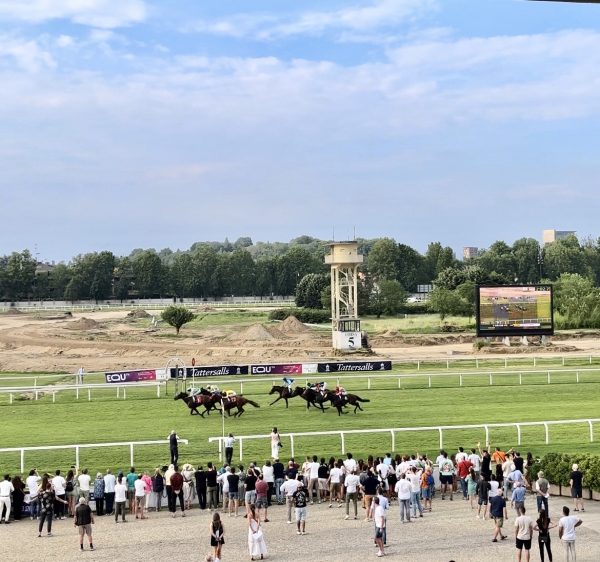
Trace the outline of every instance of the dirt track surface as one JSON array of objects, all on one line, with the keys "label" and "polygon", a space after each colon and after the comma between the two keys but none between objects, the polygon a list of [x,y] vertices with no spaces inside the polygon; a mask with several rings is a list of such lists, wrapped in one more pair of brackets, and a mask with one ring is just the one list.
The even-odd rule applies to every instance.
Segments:
[{"label": "dirt track surface", "polygon": [[[74,372],[82,365],[88,372],[137,368],[163,367],[170,357],[178,356],[189,362],[195,356],[197,364],[220,364],[312,361],[335,358],[332,354],[330,336],[325,332],[306,331],[304,326],[280,331],[276,326],[218,327],[201,330],[183,330],[180,338],[171,337],[172,327],[163,327],[156,331],[149,331],[150,322],[143,320],[133,322],[127,318],[127,310],[76,314],[71,318],[42,319],[26,314],[9,315],[0,313],[0,371],[31,372],[35,371]],[[468,357],[473,355],[472,336],[457,334],[430,336],[406,336],[395,334],[383,334],[371,337],[375,358],[398,360],[436,358]],[[574,354],[600,354],[600,338],[596,336],[566,342],[557,340],[551,349],[530,348],[526,351],[547,354],[564,354],[567,348]],[[494,356],[487,353],[479,356],[488,357]]]},{"label": "dirt track surface", "polygon": [[[202,560],[210,552],[209,529],[211,514],[194,508],[182,519],[179,511],[175,520],[165,512],[149,514],[149,519],[144,521],[129,517],[126,524],[115,524],[112,517],[97,517],[93,532],[96,552],[79,552],[77,533],[71,520],[57,521],[53,528],[53,537],[37,538],[37,523],[28,520],[0,526],[0,543],[3,547],[3,559],[11,562],[46,561],[68,562],[82,559],[100,561],[129,560],[159,561],[170,560]],[[461,501],[457,496],[454,502],[434,500],[433,511],[409,524],[401,524],[397,503],[392,504],[388,518],[388,544],[386,558],[416,562],[480,562],[484,560],[514,560],[514,516],[509,508],[509,518],[504,528],[509,537],[506,541],[491,543],[493,522],[477,520],[466,502]],[[286,524],[286,506],[273,506],[269,511],[270,522],[262,525],[269,554],[268,559],[282,562],[358,561],[376,559],[376,549],[372,542],[373,524],[363,521],[364,511],[359,507],[359,520],[343,520],[344,509],[330,509],[324,504],[308,506],[307,535],[298,537],[295,526]],[[598,562],[600,550],[600,504],[587,501],[585,513],[579,514],[585,523],[577,530],[577,562]],[[243,517],[230,518],[224,515],[225,539],[222,561],[250,560],[247,551],[247,523]],[[565,560],[556,529],[552,529],[552,549],[557,561]],[[550,515],[556,521],[564,499],[551,498]],[[534,500],[529,496],[526,506],[530,514],[536,513]],[[532,559],[538,560],[537,540],[533,540]]]}]

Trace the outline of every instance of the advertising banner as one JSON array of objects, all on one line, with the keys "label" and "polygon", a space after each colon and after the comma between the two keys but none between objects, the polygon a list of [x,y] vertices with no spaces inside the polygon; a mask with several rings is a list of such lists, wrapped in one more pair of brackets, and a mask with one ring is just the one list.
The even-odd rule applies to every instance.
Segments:
[{"label": "advertising banner", "polygon": [[367,372],[372,371],[388,371],[392,369],[392,361],[355,361],[353,362],[338,362],[318,363],[318,373],[325,373],[352,372],[359,372],[363,371]]},{"label": "advertising banner", "polygon": [[170,378],[196,378],[220,376],[235,375],[248,375],[248,366],[230,365],[219,365],[217,366],[205,366],[185,367],[185,373],[183,368],[170,368]]},{"label": "advertising banner", "polygon": [[255,375],[274,375],[303,374],[302,364],[298,363],[299,364],[274,364],[252,365],[250,367],[250,374]]},{"label": "advertising banner", "polygon": [[132,371],[127,371],[109,372],[105,373],[106,383],[127,383],[147,381],[153,381],[157,379],[157,375],[156,370],[134,370]]}]

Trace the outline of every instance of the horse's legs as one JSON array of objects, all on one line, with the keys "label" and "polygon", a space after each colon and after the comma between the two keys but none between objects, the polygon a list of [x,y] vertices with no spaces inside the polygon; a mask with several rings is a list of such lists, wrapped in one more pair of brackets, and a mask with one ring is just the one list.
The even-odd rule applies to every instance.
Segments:
[{"label": "horse's legs", "polygon": [[[273,401],[273,402],[269,404],[270,406],[274,404],[283,398],[281,397],[283,396],[279,396],[278,398]],[[286,401],[287,403],[287,400]]]},{"label": "horse's legs", "polygon": [[244,412],[245,411],[243,407],[241,405],[239,408],[238,406],[238,411],[236,415],[238,417],[240,417]]},{"label": "horse's legs", "polygon": [[285,398],[286,410],[288,407],[288,398]]}]

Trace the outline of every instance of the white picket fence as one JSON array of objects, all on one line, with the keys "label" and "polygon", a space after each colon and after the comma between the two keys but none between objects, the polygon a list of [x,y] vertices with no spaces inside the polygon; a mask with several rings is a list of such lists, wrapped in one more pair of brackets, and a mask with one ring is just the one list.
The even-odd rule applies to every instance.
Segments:
[{"label": "white picket fence", "polygon": [[[517,434],[517,444],[522,445],[522,427],[544,427],[546,444],[550,444],[550,436],[549,427],[558,425],[587,424],[589,428],[589,441],[594,442],[594,423],[600,422],[600,418],[591,418],[589,419],[559,420],[527,422],[494,423],[482,424],[454,425],[376,429],[352,430],[339,430],[315,432],[303,432],[283,433],[279,436],[290,439],[290,456],[295,456],[295,440],[300,437],[307,437],[313,439],[320,436],[340,436],[341,454],[346,454],[346,447],[345,438],[349,435],[372,435],[389,433],[391,438],[391,451],[396,451],[396,434],[410,432],[439,432],[439,449],[443,448],[444,431],[449,431],[471,429],[483,429],[485,433],[485,443],[490,444],[490,431],[495,428],[515,427]],[[245,441],[263,439],[270,446],[270,434],[263,434],[259,435],[235,435],[240,460],[243,460],[243,449]],[[224,447],[224,436],[208,438],[209,443],[218,442],[219,457],[222,461]]]},{"label": "white picket fence", "polygon": [[[1,448],[0,453],[9,453],[20,452],[20,472],[25,473],[25,453],[28,451],[44,451],[57,450],[74,449],[75,453],[75,466],[80,467],[80,450],[94,448],[119,447],[129,447],[130,457],[130,466],[134,466],[134,447],[153,445],[169,444],[170,440],[156,440],[152,441],[137,441],[119,442],[66,445],[42,446],[7,448]],[[178,442],[187,445],[190,443],[187,439],[179,439]]]}]

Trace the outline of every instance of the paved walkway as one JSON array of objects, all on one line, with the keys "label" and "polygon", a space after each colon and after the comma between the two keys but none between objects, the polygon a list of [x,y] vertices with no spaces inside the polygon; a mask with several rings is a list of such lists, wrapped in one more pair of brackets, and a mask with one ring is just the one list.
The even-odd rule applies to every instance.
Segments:
[{"label": "paved walkway", "polygon": [[[98,561],[134,560],[163,562],[167,560],[201,560],[210,551],[209,524],[212,515],[195,508],[182,519],[180,512],[174,520],[166,513],[150,513],[148,521],[129,518],[128,523],[115,525],[113,517],[99,517],[94,528],[96,552],[79,552],[77,533],[71,520],[55,521],[52,537],[37,538],[37,526],[28,520],[0,526],[0,543],[3,560],[8,562],[93,560]],[[505,526],[511,538],[499,543],[491,543],[493,522],[477,519],[466,503],[457,497],[454,502],[442,501],[438,497],[434,501],[433,511],[409,524],[400,524],[398,506],[393,503],[388,520],[388,546],[386,558],[416,562],[480,562],[484,560],[514,561],[513,514],[509,508],[509,520]],[[269,514],[270,522],[263,525],[270,560],[284,561],[360,561],[377,558],[372,539],[373,525],[363,521],[364,511],[359,507],[359,520],[343,520],[344,509],[329,508],[324,504],[309,506],[306,536],[297,536],[294,525],[286,524],[286,507],[273,506]],[[577,562],[598,562],[600,558],[600,503],[587,502],[586,512],[580,514],[585,523],[578,529],[577,546]],[[249,560],[247,552],[247,523],[242,516],[231,519],[224,515],[226,544],[223,549],[223,562]],[[552,545],[555,562],[565,561],[564,551],[558,539],[557,529],[552,529]],[[552,497],[550,511],[556,521],[564,500]],[[529,497],[526,505],[531,513],[535,513],[535,502]],[[533,561],[540,560],[535,539],[532,556]]]}]

